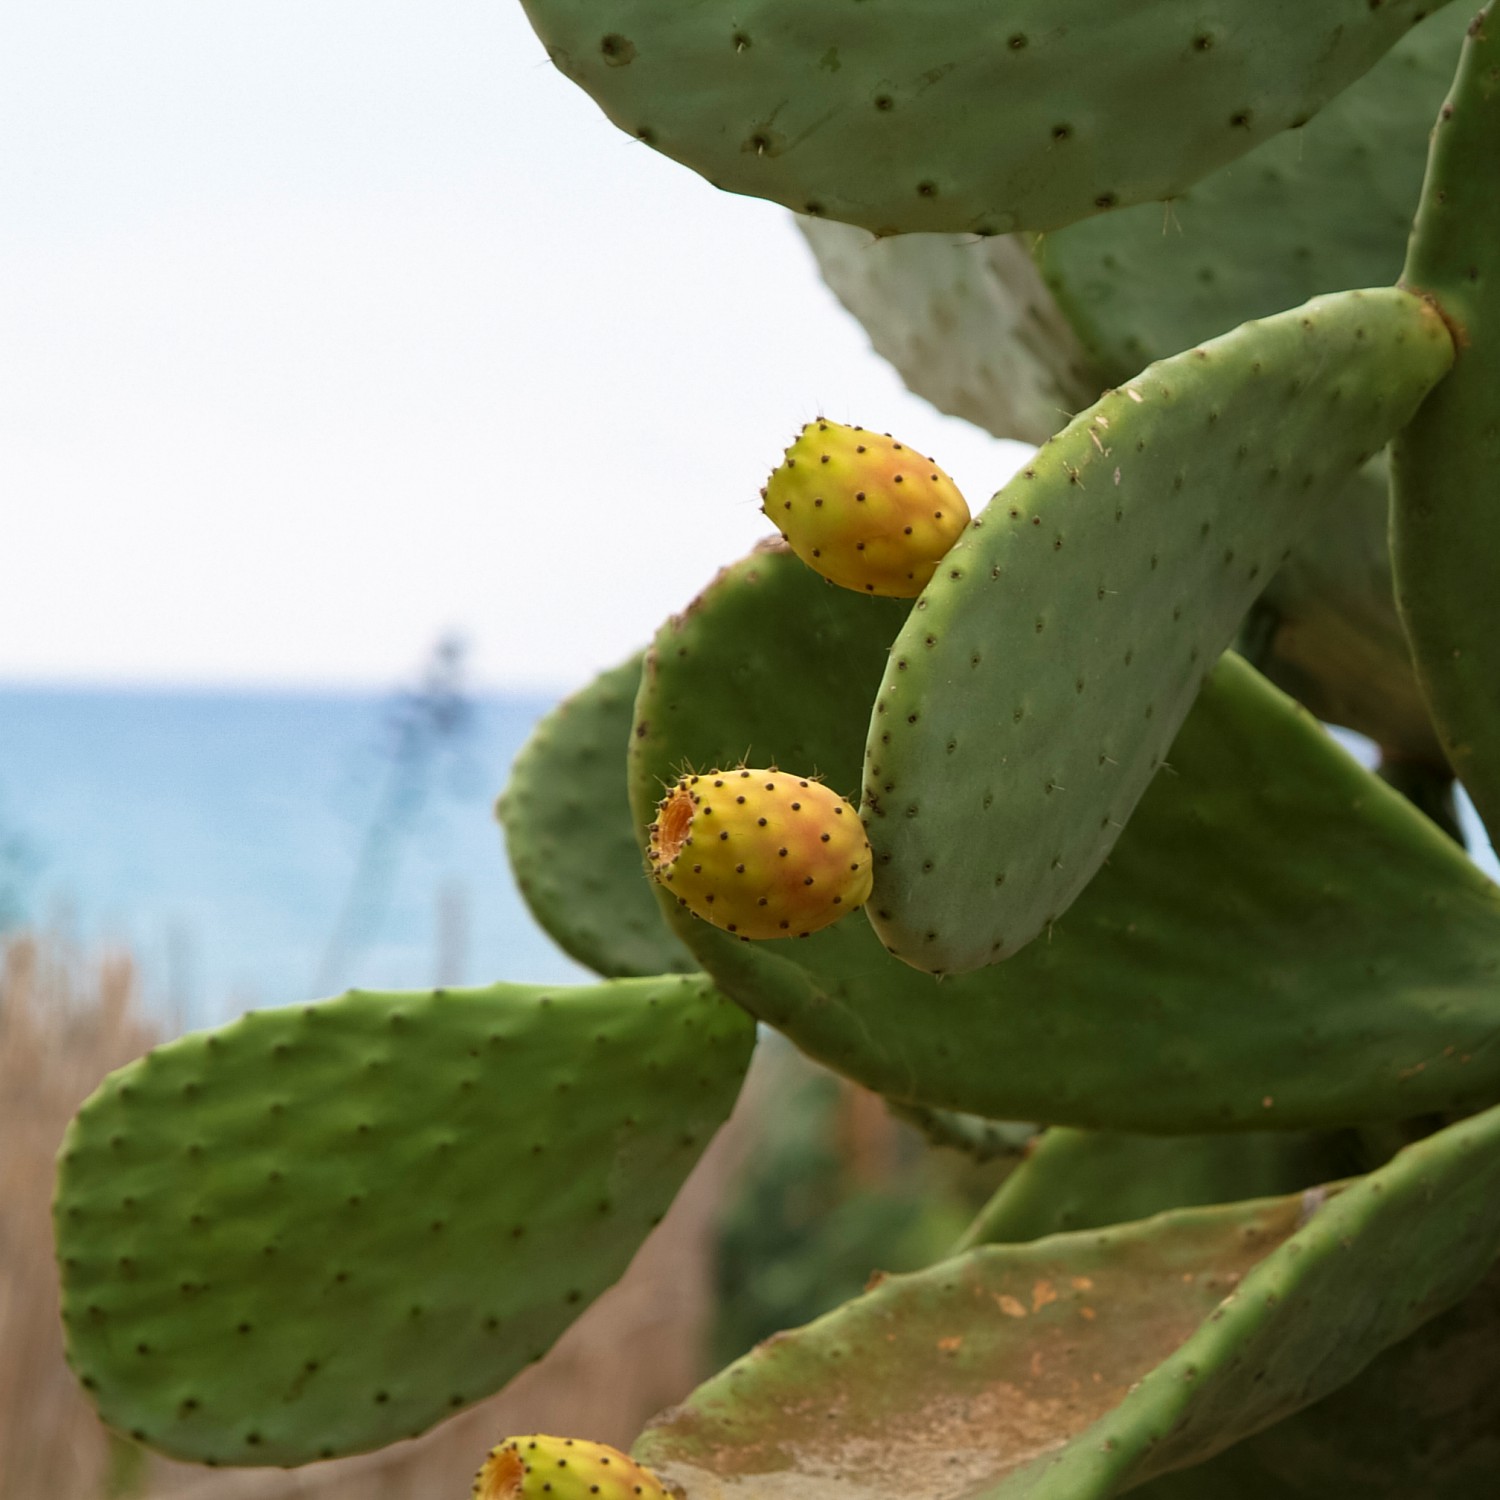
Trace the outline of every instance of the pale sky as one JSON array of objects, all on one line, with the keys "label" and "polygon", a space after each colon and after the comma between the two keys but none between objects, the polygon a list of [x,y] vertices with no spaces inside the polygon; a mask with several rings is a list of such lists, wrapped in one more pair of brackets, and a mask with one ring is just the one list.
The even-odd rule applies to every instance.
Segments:
[{"label": "pale sky", "polygon": [[408,673],[442,630],[466,631],[487,683],[561,687],[621,658],[765,531],[757,490],[802,422],[820,413],[895,433],[947,467],[977,510],[1025,455],[911,397],[823,286],[787,213],[769,203],[728,196],[620,133],[548,63],[516,0],[176,0],[6,0],[0,45],[0,680],[386,684]]}]

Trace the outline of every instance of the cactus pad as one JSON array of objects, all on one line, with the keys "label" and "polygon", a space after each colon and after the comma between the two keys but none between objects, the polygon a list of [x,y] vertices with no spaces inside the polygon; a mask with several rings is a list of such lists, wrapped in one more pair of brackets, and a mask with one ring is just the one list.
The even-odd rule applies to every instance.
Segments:
[{"label": "cactus pad", "polygon": [[1237,331],[1151,368],[1082,414],[1003,489],[951,550],[895,643],[871,722],[863,804],[877,861],[871,919],[892,953],[931,973],[964,973],[1016,953],[1057,919],[1097,871],[1158,767],[1214,658],[1232,640],[1246,610],[1313,516],[1402,425],[1454,358],[1448,331],[1425,303],[1398,290],[1340,293]]},{"label": "cactus pad", "polygon": [[1462,5],[1446,8],[1411,31],[1374,67],[1299,130],[1286,133],[1194,184],[1168,205],[1144,205],[1075,224],[1037,242],[1038,262],[1062,309],[1108,381],[1122,381],[1144,366],[1249,321],[1294,307],[1319,294],[1396,280],[1420,193],[1431,124],[1450,82],[1469,11]]},{"label": "cactus pad", "polygon": [[639,653],[562,702],[542,719],[517,757],[497,809],[517,885],[537,921],[567,954],[608,978],[692,971],[696,965],[662,920],[646,874],[630,815],[623,769],[642,665]]},{"label": "cactus pad", "polygon": [[110,1425],[163,1452],[205,1463],[288,1465],[367,1449],[420,1432],[453,1411],[493,1392],[548,1345],[621,1272],[731,1108],[753,1044],[753,1025],[697,975],[549,990],[520,985],[414,994],[353,993],[323,1004],[255,1014],[164,1046],[109,1077],[81,1109],[63,1144],[55,1208],[69,1361]]},{"label": "cactus pad", "polygon": [[1240,650],[1273,682],[1322,719],[1368,736],[1396,761],[1419,767],[1444,767],[1445,759],[1416,677],[1409,644],[1397,613],[1388,540],[1390,506],[1387,462],[1383,455],[1371,461],[1293,547],[1291,554],[1253,607],[1242,633]]},{"label": "cactus pad", "polygon": [[1193,1464],[1340,1388],[1375,1356],[1469,1293],[1489,1269],[1500,1243],[1500,1111],[1492,1111],[1413,1146],[1380,1171],[1343,1190],[1173,1213],[1118,1229],[1053,1236],[1029,1245],[985,1247],[912,1276],[894,1277],[812,1325],[762,1345],[646,1430],[635,1451],[667,1481],[722,1500],[772,1500],[806,1493],[827,1475],[841,1474],[847,1500],[1105,1500],[1156,1474]]},{"label": "cactus pad", "polygon": [[1394,495],[1392,538],[1398,597],[1424,688],[1452,768],[1467,788],[1493,840],[1500,840],[1500,532],[1495,499],[1500,463],[1500,198],[1495,189],[1495,163],[1500,157],[1500,22],[1492,3],[1474,23],[1452,92],[1433,135],[1432,156],[1402,284],[1435,300],[1454,327],[1460,353],[1452,374],[1426,403],[1393,449]]},{"label": "cactus pad", "polygon": [[773,770],[741,768],[681,776],[658,805],[647,851],[654,877],[686,910],[745,941],[807,936],[851,914],[868,898],[871,882],[870,848],[854,807],[815,780]]},{"label": "cactus pad", "polygon": [[1022,236],[974,237],[921,234],[895,236],[876,242],[865,230],[799,215],[797,223],[812,250],[825,283],[864,328],[875,351],[894,367],[909,389],[943,412],[963,418],[998,437],[1040,444],[1098,396],[1104,384],[1041,277]]},{"label": "cactus pad", "polygon": [[717,186],[887,234],[918,231],[995,233],[1055,227],[1113,207],[1174,196],[1206,173],[1309,117],[1374,63],[1425,10],[1416,0],[1325,0],[1313,9],[1295,0],[1224,0],[1207,12],[1160,0],[1122,7],[1114,0],[929,0],[918,9],[899,0],[742,0],[736,7],[655,0],[523,0],[555,66],[591,95],[618,127],[697,171]]},{"label": "cactus pad", "polygon": [[837,585],[877,596],[911,598],[920,593],[969,520],[969,507],[949,476],[933,461],[891,437],[819,418],[804,427],[762,489],[763,511],[805,563]]},{"label": "cactus pad", "polygon": [[[684,915],[677,929],[724,989],[818,1060],[891,1098],[988,1116],[1160,1133],[1336,1126],[1500,1100],[1500,1055],[1492,1045],[1500,954],[1500,895],[1445,837],[1334,744],[1308,716],[1231,655],[1222,661],[1110,861],[1050,935],[1005,964],[938,981],[888,957],[863,919],[844,922],[795,944],[746,945]],[[739,756],[817,767],[842,792],[858,777],[866,713],[906,606],[831,589],[785,551],[766,550],[727,570],[687,611],[660,631],[648,660],[632,743],[631,797],[642,841],[661,789],[684,761],[709,765]]]}]

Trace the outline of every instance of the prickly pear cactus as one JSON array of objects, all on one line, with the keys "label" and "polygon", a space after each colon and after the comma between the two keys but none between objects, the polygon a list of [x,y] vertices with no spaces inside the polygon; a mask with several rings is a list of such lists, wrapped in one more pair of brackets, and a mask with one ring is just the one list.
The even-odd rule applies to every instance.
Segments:
[{"label": "prickly pear cactus", "polygon": [[1428,175],[1402,282],[1437,308],[1453,329],[1459,352],[1455,370],[1397,442],[1394,452],[1396,492],[1393,526],[1398,598],[1415,653],[1418,674],[1453,768],[1468,787],[1493,839],[1500,836],[1500,635],[1492,620],[1497,542],[1493,501],[1500,464],[1500,199],[1493,176],[1500,147],[1500,24],[1491,5],[1470,28],[1456,83],[1436,126]]},{"label": "prickly pear cactus", "polygon": [[[937,464],[862,429],[810,421],[764,492],[779,537],[727,568],[652,641],[539,725],[499,806],[516,872],[538,917],[570,953],[615,978],[590,989],[351,995],[181,1039],[109,1078],[81,1110],[61,1153],[56,1218],[69,1358],[108,1423],[165,1452],[209,1463],[296,1464],[411,1436],[506,1382],[620,1272],[730,1108],[760,1024],[884,1098],[938,1149],[1026,1154],[948,1257],[758,1348],[651,1424],[632,1459],[579,1438],[511,1438],[483,1463],[475,1497],[886,1500],[1320,1500],[1333,1494],[1468,1500],[1493,1488],[1500,1266],[1500,893],[1464,852],[1451,793],[1456,771],[1493,832],[1500,828],[1500,570],[1493,504],[1500,459],[1500,22],[1402,0],[1226,0],[1191,13],[1173,0],[746,1],[524,0],[553,60],[627,130],[726,186],[798,209],[830,282],[911,384],[947,411],[1043,442],[1035,459],[973,518]],[[1378,774],[1332,741],[1319,718],[1372,736]]]}]

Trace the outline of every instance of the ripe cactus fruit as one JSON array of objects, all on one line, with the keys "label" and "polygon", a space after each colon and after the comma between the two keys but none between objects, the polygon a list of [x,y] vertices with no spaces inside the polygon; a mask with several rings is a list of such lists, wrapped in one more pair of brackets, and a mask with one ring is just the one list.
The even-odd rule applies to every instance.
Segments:
[{"label": "ripe cactus fruit", "polygon": [[804,427],[762,491],[763,509],[802,560],[832,582],[857,591],[889,597],[916,597],[969,521],[969,507],[951,479],[934,462],[892,438],[819,418]]},{"label": "ripe cactus fruit", "polygon": [[777,771],[743,768],[682,775],[658,804],[647,851],[652,874],[684,906],[713,925],[747,940],[806,936],[829,925],[867,901],[872,883],[871,852],[857,811],[819,781]]},{"label": "ripe cactus fruit", "polygon": [[528,1500],[546,1494],[553,1500],[582,1500],[592,1496],[602,1500],[666,1500],[670,1493],[654,1474],[614,1447],[584,1440],[536,1434],[510,1438],[492,1449],[473,1486],[472,1500]]}]

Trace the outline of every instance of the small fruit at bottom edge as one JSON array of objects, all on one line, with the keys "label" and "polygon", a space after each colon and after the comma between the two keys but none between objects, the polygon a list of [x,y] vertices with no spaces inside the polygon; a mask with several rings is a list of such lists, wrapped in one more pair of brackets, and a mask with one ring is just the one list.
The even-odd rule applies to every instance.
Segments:
[{"label": "small fruit at bottom edge", "polygon": [[616,1448],[584,1440],[536,1434],[510,1438],[492,1449],[471,1490],[473,1500],[530,1500],[546,1496],[548,1500],[666,1500],[670,1493],[652,1473]]},{"label": "small fruit at bottom edge", "polygon": [[744,768],[683,775],[660,802],[650,829],[648,856],[652,875],[697,916],[746,940],[806,936],[831,924],[867,901],[872,885],[872,853],[856,809],[819,781],[777,771]]},{"label": "small fruit at bottom edge", "polygon": [[971,518],[967,504],[949,476],[931,460],[890,437],[818,418],[806,425],[762,490],[763,509],[802,561],[833,582],[847,588],[879,596],[913,597],[920,593]]}]

